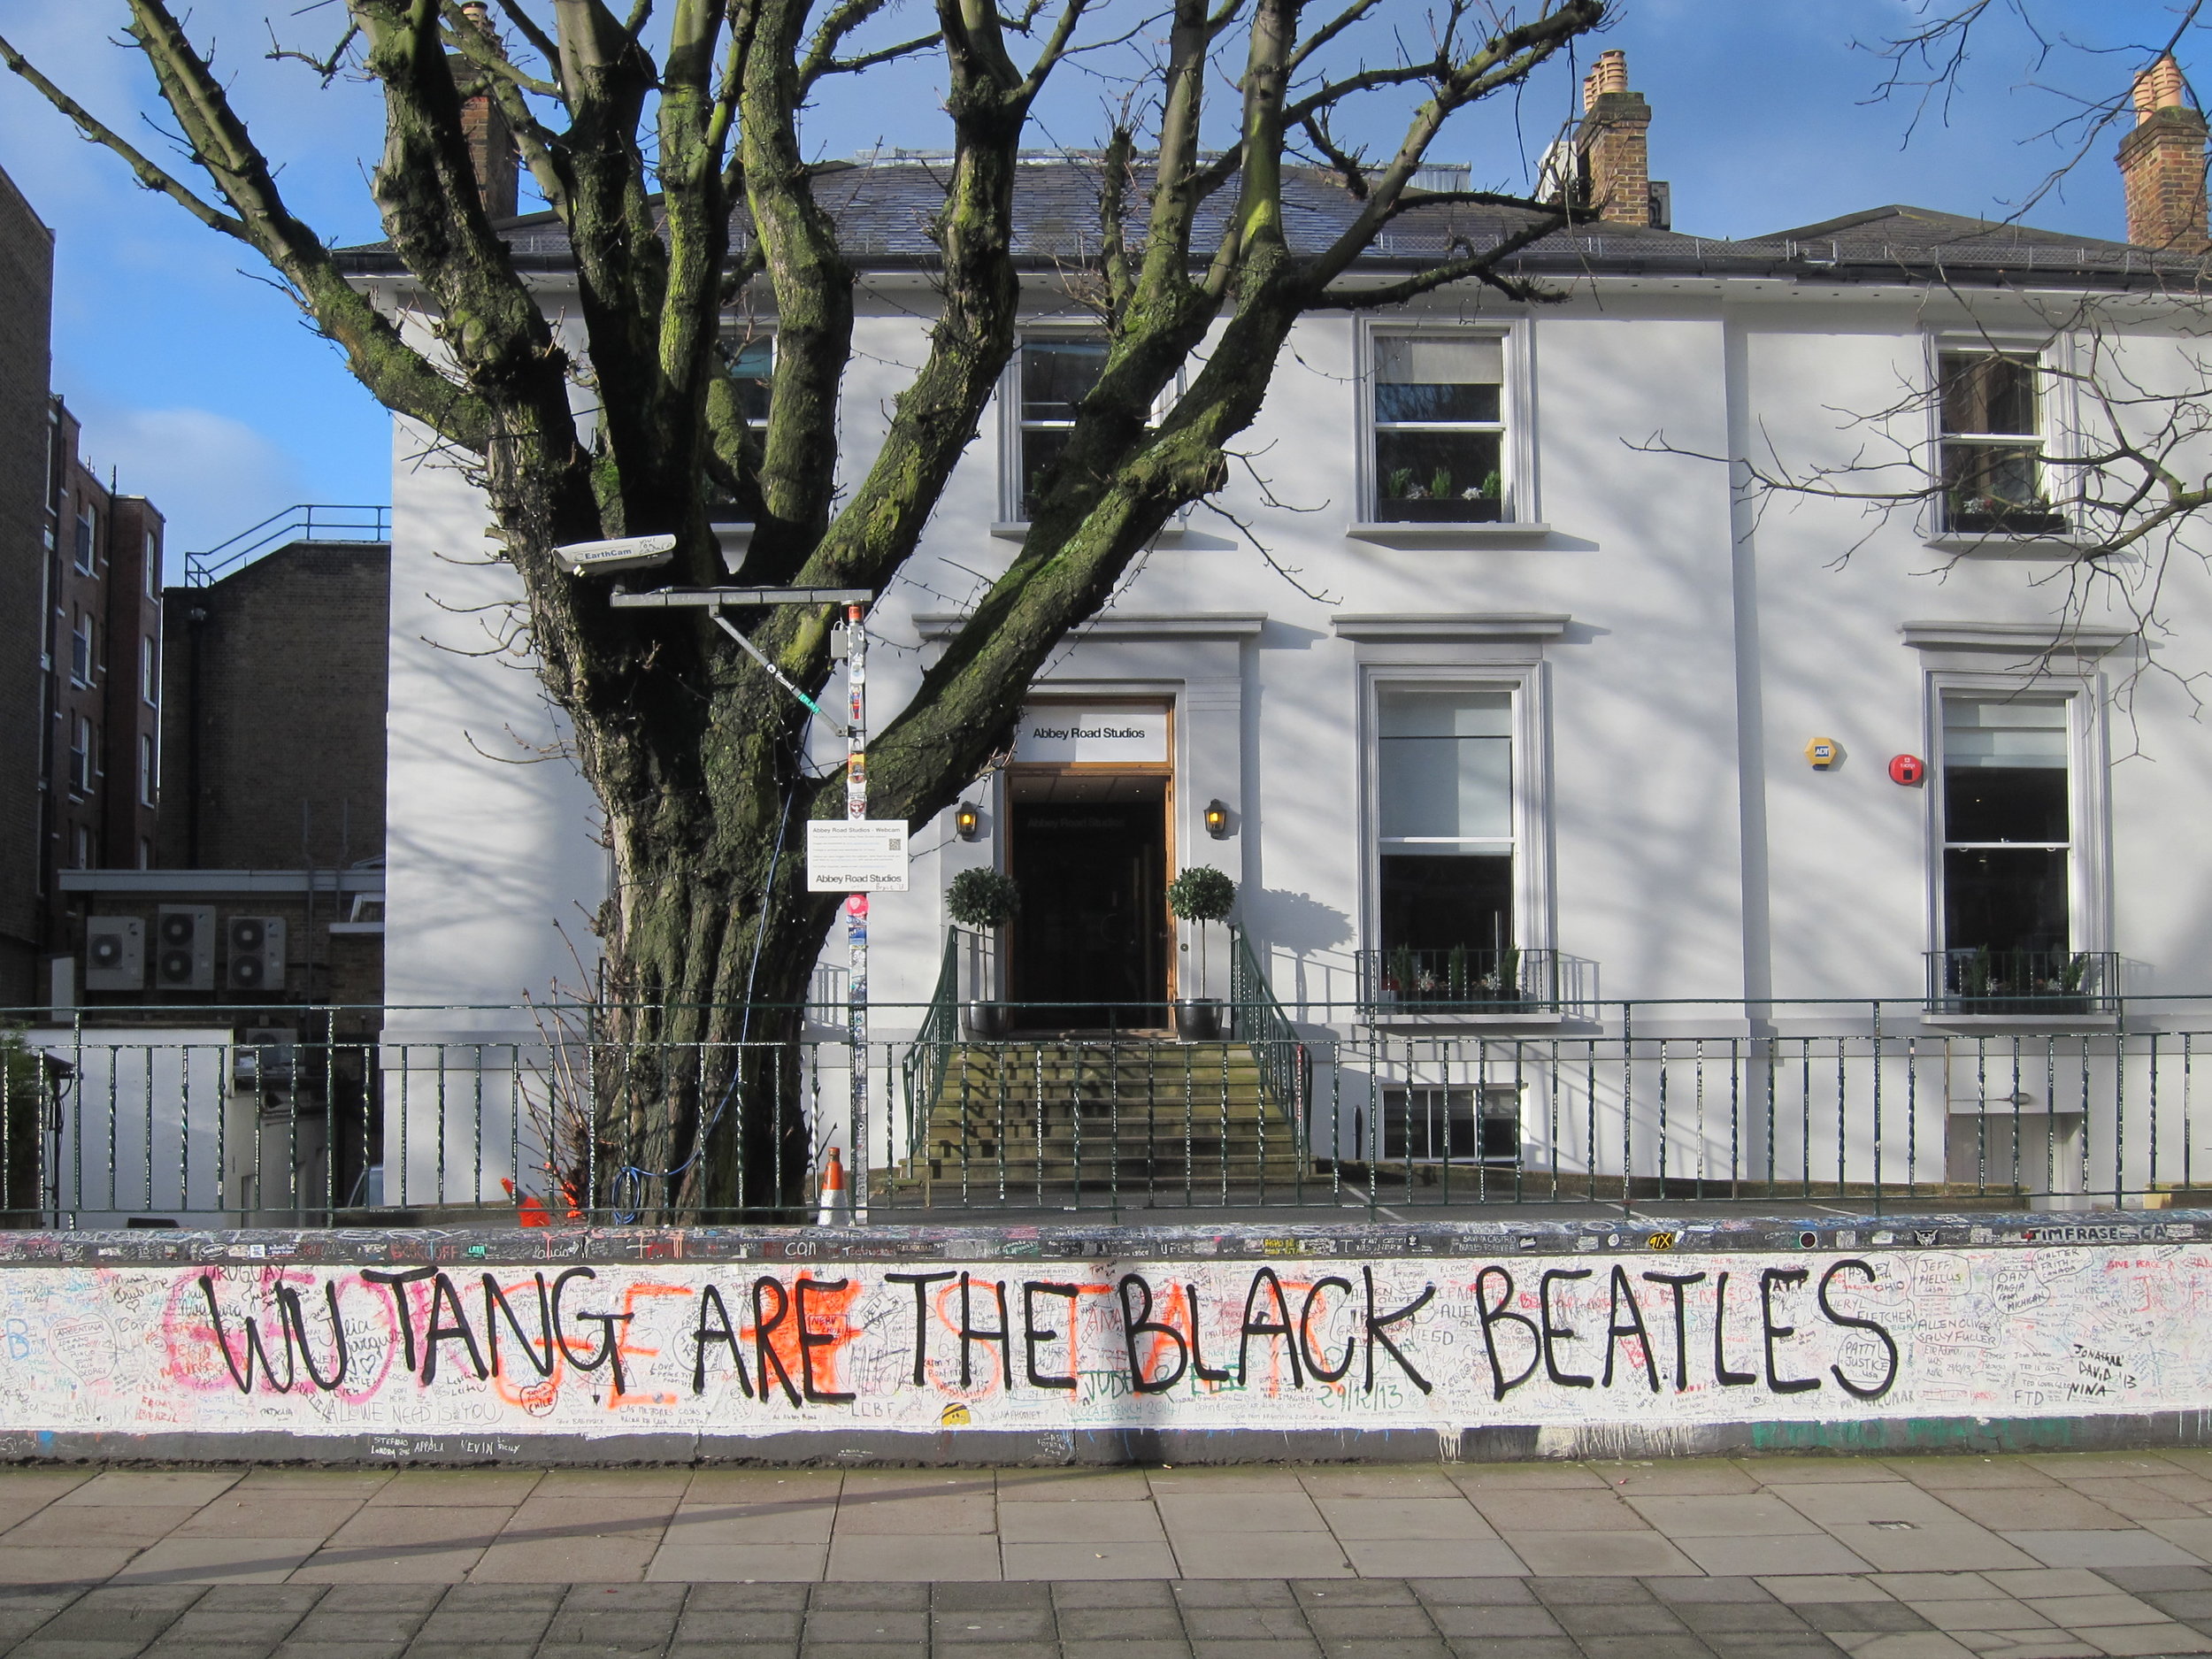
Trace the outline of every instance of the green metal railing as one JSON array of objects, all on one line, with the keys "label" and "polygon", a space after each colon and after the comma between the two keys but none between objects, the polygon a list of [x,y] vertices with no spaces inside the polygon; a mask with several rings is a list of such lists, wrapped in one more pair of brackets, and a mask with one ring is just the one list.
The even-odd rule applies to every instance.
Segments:
[{"label": "green metal railing", "polygon": [[1261,1072],[1264,1090],[1302,1137],[1310,1090],[1310,1063],[1304,1041],[1276,998],[1242,929],[1231,926],[1232,964],[1231,996],[1238,1037],[1248,1045]]},{"label": "green metal railing", "polygon": [[931,1108],[941,1094],[955,1044],[958,1040],[958,931],[948,929],[938,979],[915,1036],[901,1063],[908,1122],[907,1144],[910,1148],[920,1145]]}]

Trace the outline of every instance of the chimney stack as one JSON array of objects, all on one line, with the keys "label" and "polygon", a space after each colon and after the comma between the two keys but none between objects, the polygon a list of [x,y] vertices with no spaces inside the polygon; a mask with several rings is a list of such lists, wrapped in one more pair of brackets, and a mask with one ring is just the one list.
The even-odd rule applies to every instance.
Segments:
[{"label": "chimney stack", "polygon": [[[479,92],[462,98],[462,124],[485,211],[493,220],[514,217],[518,210],[518,155],[506,119],[488,93]],[[499,42],[484,0],[468,0],[461,8],[465,18],[497,46]],[[477,81],[481,72],[466,58],[457,54],[450,60],[454,76],[465,88]]]},{"label": "chimney stack", "polygon": [[2187,90],[2176,60],[2167,54],[2137,76],[2132,88],[2137,123],[2118,145],[2117,162],[2123,173],[2128,241],[2134,244],[2193,254],[2208,252],[2206,166],[2207,122],[2202,112],[2187,103]]},{"label": "chimney stack", "polygon": [[1584,117],[1574,136],[1578,178],[1584,199],[1608,223],[1649,227],[1664,219],[1654,212],[1655,190],[1648,175],[1647,132],[1652,114],[1644,96],[1629,89],[1624,51],[1614,50],[1602,53],[1583,81]]}]

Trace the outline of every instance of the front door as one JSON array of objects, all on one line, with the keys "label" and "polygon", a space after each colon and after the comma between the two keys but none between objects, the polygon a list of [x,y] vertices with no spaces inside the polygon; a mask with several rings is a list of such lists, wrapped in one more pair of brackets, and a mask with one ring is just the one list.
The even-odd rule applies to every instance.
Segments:
[{"label": "front door", "polygon": [[1165,787],[1159,778],[1025,778],[1018,772],[1010,780],[1010,868],[1020,891],[1020,910],[1010,929],[1010,991],[1018,1025],[1031,1030],[1087,1030],[1164,1025],[1170,929],[1165,902]]}]

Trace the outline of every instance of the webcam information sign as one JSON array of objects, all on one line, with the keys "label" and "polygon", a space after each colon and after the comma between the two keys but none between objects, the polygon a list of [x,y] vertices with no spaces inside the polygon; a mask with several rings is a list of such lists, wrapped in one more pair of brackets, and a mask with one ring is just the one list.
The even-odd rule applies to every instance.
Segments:
[{"label": "webcam information sign", "polygon": [[812,820],[808,824],[808,890],[815,892],[870,893],[909,890],[908,827],[903,820]]}]

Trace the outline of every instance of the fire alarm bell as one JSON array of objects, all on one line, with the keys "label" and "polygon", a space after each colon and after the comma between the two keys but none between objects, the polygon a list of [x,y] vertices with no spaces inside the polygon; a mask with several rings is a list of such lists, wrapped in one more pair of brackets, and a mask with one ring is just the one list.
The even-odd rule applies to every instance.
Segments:
[{"label": "fire alarm bell", "polygon": [[1815,737],[1807,743],[1804,753],[1810,765],[1816,770],[1827,770],[1832,768],[1839,756],[1839,745],[1831,737]]},{"label": "fire alarm bell", "polygon": [[1925,764],[1920,757],[1908,754],[1901,754],[1893,757],[1889,764],[1889,775],[1895,783],[1904,786],[1915,786],[1922,782],[1925,774]]}]

